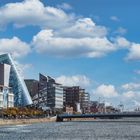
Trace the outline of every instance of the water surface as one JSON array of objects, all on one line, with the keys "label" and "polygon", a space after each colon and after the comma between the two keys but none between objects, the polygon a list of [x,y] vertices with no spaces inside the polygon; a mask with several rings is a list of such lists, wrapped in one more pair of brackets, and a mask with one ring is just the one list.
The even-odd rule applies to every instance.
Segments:
[{"label": "water surface", "polygon": [[140,121],[119,121],[115,122],[111,121],[105,122],[107,121],[103,121],[101,122],[60,122],[42,123],[27,125],[21,125],[1,126],[0,129],[0,140],[140,140]]}]

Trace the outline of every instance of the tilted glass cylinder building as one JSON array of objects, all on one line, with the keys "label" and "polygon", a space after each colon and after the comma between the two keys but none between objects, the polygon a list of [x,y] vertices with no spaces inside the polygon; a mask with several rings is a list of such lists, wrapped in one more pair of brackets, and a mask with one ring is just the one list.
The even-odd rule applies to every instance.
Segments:
[{"label": "tilted glass cylinder building", "polygon": [[12,91],[14,95],[14,106],[19,107],[25,106],[33,103],[32,102],[30,95],[24,82],[24,81],[20,75],[12,58],[10,54],[3,54],[1,55],[0,56],[0,63],[3,64],[9,64],[11,67],[10,72],[9,87],[11,87]]}]

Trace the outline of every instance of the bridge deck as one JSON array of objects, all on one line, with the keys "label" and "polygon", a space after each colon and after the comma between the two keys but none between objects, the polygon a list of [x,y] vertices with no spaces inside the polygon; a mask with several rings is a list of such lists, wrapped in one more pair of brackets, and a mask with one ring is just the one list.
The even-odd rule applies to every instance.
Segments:
[{"label": "bridge deck", "polygon": [[95,114],[85,114],[71,115],[64,115],[66,114],[58,115],[57,117],[57,121],[63,121],[63,119],[67,119],[78,118],[109,118],[107,119],[121,118],[126,117],[124,118],[133,117],[140,117],[140,113],[104,113],[102,114],[99,113]]}]

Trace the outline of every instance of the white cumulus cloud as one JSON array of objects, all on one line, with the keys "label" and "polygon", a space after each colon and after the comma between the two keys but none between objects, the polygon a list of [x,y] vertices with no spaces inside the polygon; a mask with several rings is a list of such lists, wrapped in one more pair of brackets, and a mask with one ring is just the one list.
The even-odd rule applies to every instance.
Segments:
[{"label": "white cumulus cloud", "polygon": [[85,88],[86,87],[90,86],[91,82],[89,78],[84,75],[80,75],[68,76],[63,75],[61,76],[56,78],[56,82],[57,82],[65,86],[80,86]]},{"label": "white cumulus cloud", "polygon": [[87,37],[79,38],[61,37],[56,37],[52,30],[43,30],[33,37],[33,41],[32,44],[36,50],[36,51],[40,53],[44,53],[48,55],[61,56],[68,56],[72,57],[77,56],[96,57],[100,57],[105,55],[110,52],[115,50],[114,46],[113,45],[108,39],[104,37],[105,38],[93,37],[95,38]]},{"label": "white cumulus cloud", "polygon": [[138,90],[139,89],[140,91],[140,83],[134,83],[130,82],[132,83],[127,83],[123,85],[122,86],[123,89],[126,90]]},{"label": "white cumulus cloud", "polygon": [[58,8],[66,10],[71,10],[72,8],[72,6],[70,4],[66,3],[62,3],[62,4],[57,6]]},{"label": "white cumulus cloud", "polygon": [[135,92],[133,91],[128,91],[123,93],[124,98],[131,98],[131,99],[136,96]]},{"label": "white cumulus cloud", "polygon": [[[44,5],[40,0],[25,0],[21,2],[11,3],[9,3],[1,7],[0,8],[0,26],[1,28],[11,23],[15,26],[17,27],[21,27],[29,25],[38,26],[44,29],[40,31],[37,35],[33,37],[33,43],[32,43],[37,52],[44,53],[48,55],[63,56],[73,56],[96,57],[101,57],[114,50],[113,44],[108,40],[106,36],[107,34],[107,28],[103,26],[96,25],[94,21],[90,18],[80,18],[73,14],[68,14],[62,9],[54,7]],[[68,8],[69,4],[63,3],[63,7]]]},{"label": "white cumulus cloud", "polygon": [[[41,30],[38,34],[33,37],[32,43],[36,51],[40,53],[46,53],[47,55],[62,56],[73,56],[96,57],[101,57],[113,51],[116,51],[120,49],[127,49],[128,53],[125,60],[140,60],[140,44],[128,41],[128,40],[122,37],[116,37],[114,42],[109,40],[108,35],[108,29],[104,26],[97,25],[91,18],[85,17],[80,17],[75,14],[71,13],[67,13],[64,9],[70,9],[71,7],[68,3],[64,3],[59,7],[54,7],[43,4],[40,0],[23,0],[22,2],[10,3],[5,4],[5,5],[0,7],[0,29],[4,29],[9,23],[17,27],[22,27],[30,25],[37,26],[41,28]],[[116,32],[121,35],[127,32],[125,28],[119,27]],[[110,19],[115,21],[119,21],[119,18],[116,16],[111,16]]]},{"label": "white cumulus cloud", "polygon": [[126,60],[140,60],[140,44],[133,43],[130,48],[129,51],[129,53],[127,55]]},{"label": "white cumulus cloud", "polygon": [[99,86],[98,86],[94,92],[94,94],[98,95],[100,97],[110,98],[118,96],[118,94],[114,86],[115,85],[107,85],[103,84]]},{"label": "white cumulus cloud", "polygon": [[116,34],[123,35],[127,33],[127,30],[126,29],[122,27],[118,27],[114,33]]},{"label": "white cumulus cloud", "polygon": [[0,8],[0,27],[3,27],[10,23],[13,23],[15,26],[20,27],[28,25],[36,25],[42,27],[49,27],[58,28],[62,26],[65,26],[71,18],[71,16],[67,15],[63,10],[56,8],[48,6],[44,6],[44,4],[39,0],[24,0],[23,2],[9,3]]},{"label": "white cumulus cloud", "polygon": [[131,47],[131,42],[129,42],[126,38],[122,37],[118,37],[114,39],[115,43],[118,48],[122,48],[127,49]]},{"label": "white cumulus cloud", "polygon": [[10,53],[14,56],[12,57],[21,57],[27,55],[30,51],[30,46],[26,43],[22,41],[17,37],[14,37],[10,39],[6,38],[4,38],[0,39],[0,54],[9,53]]},{"label": "white cumulus cloud", "polygon": [[55,33],[56,36],[67,37],[79,38],[86,37],[105,37],[107,34],[107,30],[104,26],[100,26],[96,25],[94,21],[90,18],[80,18],[76,20],[75,20],[72,25],[67,26],[69,27],[62,28],[56,32]]},{"label": "white cumulus cloud", "polygon": [[134,60],[139,61],[140,59],[140,44],[138,43],[131,42],[126,39],[127,38],[122,37],[118,37],[114,39],[114,43],[115,41],[114,45],[116,46],[116,50],[119,49],[124,49],[128,50],[128,52],[125,58],[125,60]]}]

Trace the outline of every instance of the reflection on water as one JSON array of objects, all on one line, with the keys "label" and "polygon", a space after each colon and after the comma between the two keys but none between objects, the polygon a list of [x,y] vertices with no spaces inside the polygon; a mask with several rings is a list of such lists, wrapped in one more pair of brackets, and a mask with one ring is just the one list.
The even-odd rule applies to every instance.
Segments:
[{"label": "reflection on water", "polygon": [[89,122],[63,122],[57,123],[59,122],[47,123],[43,123],[28,125],[21,125],[1,126],[0,129],[0,140],[140,140],[140,120],[136,120],[134,119],[130,121],[129,120],[123,121],[115,121],[117,122],[109,121],[108,122],[101,120],[103,121]]}]

